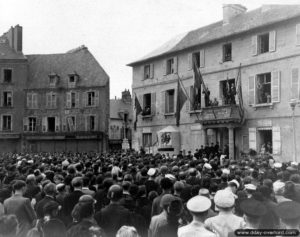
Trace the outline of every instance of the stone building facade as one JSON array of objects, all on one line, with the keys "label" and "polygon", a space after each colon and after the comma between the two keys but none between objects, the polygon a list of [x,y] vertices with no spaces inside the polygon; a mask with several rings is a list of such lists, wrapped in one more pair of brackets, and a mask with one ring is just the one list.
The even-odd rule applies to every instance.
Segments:
[{"label": "stone building facade", "polygon": [[[147,116],[139,115],[138,129],[134,136],[135,149],[150,143],[153,153],[157,150],[158,131],[170,125],[175,126],[175,111],[178,77],[180,77],[186,93],[193,101],[187,101],[181,112],[181,120],[178,129],[180,136],[180,150],[193,151],[203,145],[219,142],[221,148],[228,144],[231,158],[237,158],[251,149],[261,152],[263,146],[269,143],[272,147],[271,152],[276,159],[285,161],[292,160],[299,160],[300,150],[300,115],[299,103],[300,89],[299,67],[300,59],[300,5],[265,5],[260,8],[247,12],[245,7],[235,4],[228,4],[223,6],[223,20],[176,37],[148,55],[128,65],[133,68],[133,93],[137,95],[143,109],[151,107],[151,113]],[[197,99],[193,94],[194,75],[192,67],[192,58],[196,58],[197,65],[210,92],[210,99],[218,101],[218,106],[205,106],[203,94]],[[227,104],[224,93],[227,83],[235,85],[240,67],[242,93],[244,113],[244,120],[240,115],[237,95],[235,99],[236,104]],[[199,100],[198,108],[191,106],[195,100]]]},{"label": "stone building facade", "polygon": [[129,90],[123,90],[121,99],[114,98],[110,100],[110,109],[109,132],[109,148],[111,151],[122,150],[122,143],[124,138],[128,139],[129,144],[131,148],[132,135],[132,131],[133,127],[132,124],[133,120],[132,115],[132,98]]},{"label": "stone building facade", "polygon": [[[17,152],[45,152],[76,151],[80,152],[87,151],[106,151],[108,147],[109,92],[109,77],[86,47],[82,46],[68,52],[60,54],[36,55],[23,55],[22,50],[22,27],[17,26],[12,28],[1,37],[0,50],[0,56],[2,76],[1,81],[3,85],[1,93],[2,106],[0,111],[1,117],[0,137],[4,139],[1,143],[2,152],[10,151]],[[10,82],[6,81],[5,76],[8,77],[9,72],[5,75],[6,70],[11,70],[12,78]],[[11,39],[10,35],[15,35],[13,41],[18,45],[10,44]],[[7,95],[11,91],[11,99],[7,99]],[[10,105],[3,106],[10,100]],[[16,40],[16,36],[21,38]],[[8,54],[5,50],[12,53]],[[17,54],[19,58],[15,58]]]}]

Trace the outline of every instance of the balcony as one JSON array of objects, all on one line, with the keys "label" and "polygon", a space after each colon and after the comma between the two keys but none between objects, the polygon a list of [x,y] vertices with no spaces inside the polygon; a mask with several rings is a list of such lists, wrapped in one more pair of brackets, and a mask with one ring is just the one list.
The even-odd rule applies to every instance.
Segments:
[{"label": "balcony", "polygon": [[75,139],[95,139],[100,140],[98,139],[103,139],[104,135],[104,133],[100,131],[78,131],[76,132],[35,132],[25,133],[23,134],[26,139],[29,140],[56,140]]},{"label": "balcony", "polygon": [[239,107],[239,105],[224,105],[220,106],[214,106],[203,108],[200,110],[192,111],[189,113],[193,114],[197,114],[197,118],[196,123],[200,123],[204,125],[208,125],[227,124],[232,123],[237,124],[241,124],[242,122],[242,118],[240,114]]}]

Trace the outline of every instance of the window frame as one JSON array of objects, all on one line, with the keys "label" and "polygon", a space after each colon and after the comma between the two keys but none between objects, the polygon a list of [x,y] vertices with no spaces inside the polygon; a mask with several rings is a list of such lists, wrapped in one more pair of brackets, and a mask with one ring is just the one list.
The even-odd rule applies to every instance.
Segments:
[{"label": "window frame", "polygon": [[[28,118],[28,130],[29,132],[33,132],[37,131],[37,117],[31,116],[29,117]],[[30,129],[33,128],[31,126],[30,119],[35,119],[35,124],[34,129]]]},{"label": "window frame", "polygon": [[150,79],[151,75],[150,76],[151,72],[151,65],[150,64],[146,64],[145,66],[144,64],[144,77],[143,75],[144,80]]},{"label": "window frame", "polygon": [[[143,147],[152,147],[152,134],[151,132],[149,133],[142,133],[142,141]],[[147,141],[147,145],[146,143]]]},{"label": "window frame", "polygon": [[[87,99],[86,104],[88,107],[92,107],[96,105],[96,100],[95,102],[96,95],[96,91],[90,91],[86,92],[87,94]],[[91,103],[89,103],[89,96],[92,92],[93,94],[93,96],[91,98]]]},{"label": "window frame", "polygon": [[[12,126],[13,116],[10,114],[3,114],[1,117],[1,121],[2,125],[1,123],[2,131],[12,131]],[[10,123],[10,128],[8,129],[4,129],[4,117],[10,117],[10,122],[9,125]]]},{"label": "window frame", "polygon": [[[2,107],[9,108],[13,107],[13,91],[9,90],[6,90],[2,92],[3,98],[2,96],[3,100],[2,103]],[[5,100],[5,95],[6,93],[10,93],[11,95],[10,100],[11,104],[10,105],[6,104],[4,104]],[[7,99],[6,100],[7,102]]]},{"label": "window frame", "polygon": [[175,72],[175,59],[173,58],[169,58],[168,60],[167,58],[166,65],[166,73],[167,75],[174,74]]},{"label": "window frame", "polygon": [[[2,74],[3,78],[2,82],[6,84],[9,84],[13,82],[13,69],[11,68],[3,68],[2,70]],[[11,76],[10,81],[5,81],[5,72],[6,70],[10,70],[11,72]]]},{"label": "window frame", "polygon": [[[223,62],[228,62],[232,61],[232,43],[231,42],[223,44],[222,48],[223,50]],[[226,53],[226,49],[230,46],[230,59],[229,57]]]},{"label": "window frame", "polygon": [[[257,37],[257,53],[258,55],[270,52],[270,32],[264,32],[266,33],[258,34]],[[262,44],[262,38],[266,36],[267,36],[267,39],[263,39],[266,41],[263,46],[265,47],[263,48],[267,48],[262,52],[262,47],[263,49]]]},{"label": "window frame", "polygon": [[[170,89],[166,91],[165,96],[165,114],[171,114],[175,113],[175,89]],[[173,92],[173,106],[171,106],[170,99],[170,92]],[[171,110],[170,108],[172,108],[172,112]]]}]

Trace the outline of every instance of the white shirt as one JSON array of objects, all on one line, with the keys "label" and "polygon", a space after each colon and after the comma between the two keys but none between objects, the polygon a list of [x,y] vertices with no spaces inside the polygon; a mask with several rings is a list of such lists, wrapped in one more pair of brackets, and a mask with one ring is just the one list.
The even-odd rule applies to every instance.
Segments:
[{"label": "white shirt", "polygon": [[193,220],[191,223],[178,229],[178,237],[200,237],[198,236],[205,237],[216,237],[216,233],[215,235],[213,232],[206,230],[203,223],[199,222]]}]

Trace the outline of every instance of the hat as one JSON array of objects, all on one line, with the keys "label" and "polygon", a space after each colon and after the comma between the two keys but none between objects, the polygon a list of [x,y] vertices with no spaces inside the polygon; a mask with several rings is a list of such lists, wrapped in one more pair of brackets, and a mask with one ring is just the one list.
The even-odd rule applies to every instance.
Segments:
[{"label": "hat", "polygon": [[253,184],[246,184],[244,185],[246,190],[251,190],[255,191],[256,190],[256,186]]},{"label": "hat", "polygon": [[230,170],[226,168],[222,170],[222,173],[225,174],[230,174]]},{"label": "hat", "polygon": [[156,169],[154,168],[150,168],[147,173],[147,175],[152,176],[154,176],[156,172]]},{"label": "hat", "polygon": [[64,160],[62,163],[62,167],[63,165],[64,167],[69,165],[70,163],[69,164],[68,160]]},{"label": "hat", "polygon": [[231,191],[227,190],[220,190],[218,191],[217,191],[214,197],[214,201],[217,206],[222,208],[226,208],[233,207],[233,206],[235,202],[234,194]]},{"label": "hat", "polygon": [[267,210],[263,203],[259,201],[252,198],[251,198],[243,201],[242,202],[240,205],[241,210],[247,215],[249,216],[258,217],[262,216],[266,214]]},{"label": "hat", "polygon": [[209,199],[209,190],[205,188],[201,188],[199,191],[199,195],[202,196],[208,197]]},{"label": "hat", "polygon": [[273,183],[273,189],[275,194],[282,193],[284,189],[285,185],[285,183],[280,181],[277,181]]},{"label": "hat", "polygon": [[170,203],[174,200],[176,200],[176,197],[171,194],[164,194],[166,195],[162,196],[160,203],[160,207],[162,207],[162,208],[166,206],[170,205]]},{"label": "hat", "polygon": [[282,167],[282,163],[277,162],[274,164],[274,168],[278,168],[278,169]]},{"label": "hat", "polygon": [[205,162],[204,167],[207,169],[212,169],[212,166],[210,164],[206,163]]},{"label": "hat", "polygon": [[192,198],[187,202],[187,209],[192,212],[197,212],[195,213],[203,212],[207,211],[211,206],[211,200],[208,198],[204,196],[196,196]]},{"label": "hat", "polygon": [[90,195],[82,195],[79,199],[79,203],[96,203],[96,200]]},{"label": "hat", "polygon": [[291,166],[287,167],[287,170],[291,171],[295,171],[298,170],[298,163],[296,162],[291,162]]},{"label": "hat", "polygon": [[279,204],[278,205],[275,209],[275,211],[279,218],[288,220],[291,219],[295,219],[300,217],[300,204],[294,201],[287,201]]},{"label": "hat", "polygon": [[176,181],[176,177],[174,175],[170,174],[166,174],[165,177],[166,178],[170,179],[172,181]]},{"label": "hat", "polygon": [[232,180],[231,180],[228,184],[232,183],[236,185],[238,189],[240,186],[239,182],[235,179],[234,179]]}]

